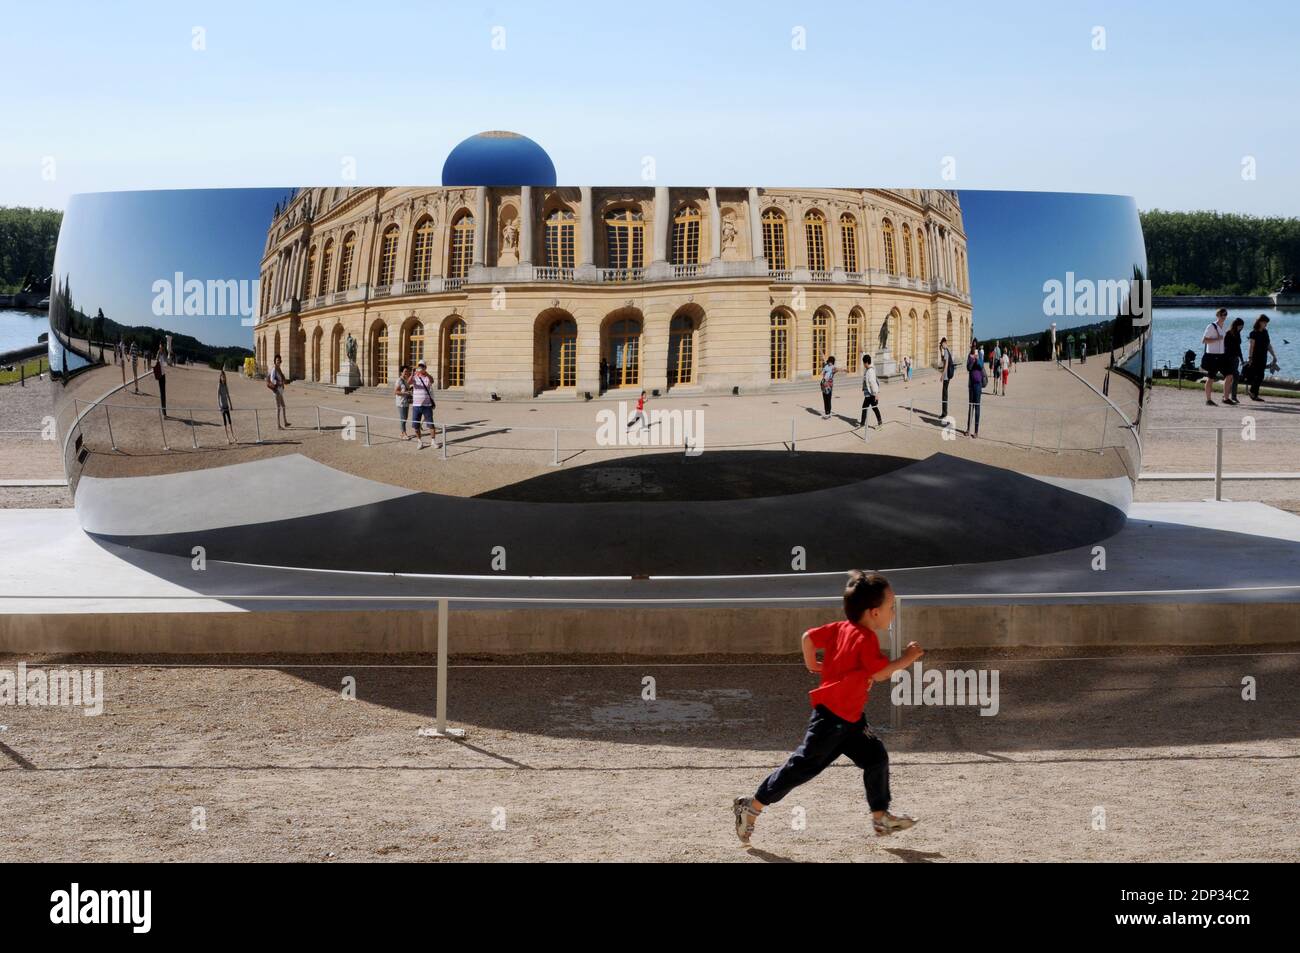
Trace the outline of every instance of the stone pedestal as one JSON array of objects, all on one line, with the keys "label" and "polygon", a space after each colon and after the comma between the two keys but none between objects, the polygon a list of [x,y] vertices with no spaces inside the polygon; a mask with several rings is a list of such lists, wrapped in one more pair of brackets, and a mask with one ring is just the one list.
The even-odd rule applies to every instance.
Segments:
[{"label": "stone pedestal", "polygon": [[892,356],[891,350],[887,347],[876,352],[873,356],[873,364],[878,379],[886,379],[899,376],[901,372],[898,363]]},{"label": "stone pedestal", "polygon": [[357,366],[345,358],[341,363],[335,381],[335,386],[348,390],[359,388],[362,384],[362,378],[360,370]]},{"label": "stone pedestal", "polygon": [[1273,295],[1274,308],[1281,309],[1291,310],[1300,309],[1300,292],[1287,292],[1279,291]]}]

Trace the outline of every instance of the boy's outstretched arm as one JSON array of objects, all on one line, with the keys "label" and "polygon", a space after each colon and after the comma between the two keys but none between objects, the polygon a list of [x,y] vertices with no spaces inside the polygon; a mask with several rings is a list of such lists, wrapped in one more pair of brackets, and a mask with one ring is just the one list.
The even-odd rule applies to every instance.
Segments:
[{"label": "boy's outstretched arm", "polygon": [[920,645],[913,641],[908,644],[900,657],[872,674],[871,681],[876,682],[888,680],[894,673],[910,666],[925,654]]},{"label": "boy's outstretched arm", "polygon": [[811,635],[812,630],[808,630],[802,635],[801,646],[802,652],[805,665],[808,671],[815,674],[819,674],[822,670],[822,663],[816,659],[816,653],[817,650],[812,640]]}]

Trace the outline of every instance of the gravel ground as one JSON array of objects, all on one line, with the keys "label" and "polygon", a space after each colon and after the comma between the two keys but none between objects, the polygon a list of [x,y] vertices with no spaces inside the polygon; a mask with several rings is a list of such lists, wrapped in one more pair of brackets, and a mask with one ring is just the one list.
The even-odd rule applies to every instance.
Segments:
[{"label": "gravel ground", "polygon": [[[675,665],[646,660],[602,666],[477,665],[458,659],[450,672],[449,703],[453,723],[469,729],[463,742],[419,737],[416,730],[431,723],[435,678],[430,668],[365,668],[361,659],[315,668],[106,668],[104,712],[96,718],[65,708],[0,708],[0,775],[5,791],[0,830],[7,860],[154,861],[556,860],[941,862],[946,861],[1285,861],[1300,853],[1296,778],[1300,645],[1256,655],[1148,650],[1085,660],[1003,651],[995,661],[929,657],[928,665],[998,670],[998,715],[986,718],[970,707],[908,709],[903,731],[882,733],[891,755],[895,808],[919,816],[918,827],[885,840],[870,837],[859,772],[844,759],[763,815],[752,849],[742,849],[731,830],[730,799],[751,792],[801,738],[811,677],[795,662]],[[873,723],[887,722],[887,697],[879,691],[867,711]],[[1241,701],[1241,679],[1258,678],[1259,701]],[[340,697],[346,676],[356,678],[356,701]],[[646,676],[655,678],[655,700],[642,699]]]}]

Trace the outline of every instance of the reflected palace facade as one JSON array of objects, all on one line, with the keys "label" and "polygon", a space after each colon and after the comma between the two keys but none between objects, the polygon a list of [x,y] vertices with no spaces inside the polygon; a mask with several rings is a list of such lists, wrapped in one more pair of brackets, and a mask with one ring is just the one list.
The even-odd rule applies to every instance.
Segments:
[{"label": "reflected palace facade", "polygon": [[943,336],[961,353],[973,334],[966,239],[958,195],[944,190],[524,187],[314,188],[299,190],[272,218],[262,259],[254,351],[261,371],[280,353],[291,378],[335,384],[350,335],[355,340],[362,387],[384,387],[395,381],[399,366],[426,360],[441,389],[472,396],[519,398],[614,389],[692,392],[751,391],[814,378],[828,354],[852,374],[860,369],[859,353],[879,353],[883,325],[893,358],[934,365]]}]

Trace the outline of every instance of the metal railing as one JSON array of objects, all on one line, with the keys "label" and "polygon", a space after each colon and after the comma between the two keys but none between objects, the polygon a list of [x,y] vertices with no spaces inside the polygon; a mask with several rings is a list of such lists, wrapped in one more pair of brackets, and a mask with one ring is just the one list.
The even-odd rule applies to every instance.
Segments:
[{"label": "metal railing", "polygon": [[[841,605],[842,595],[813,596],[689,597],[581,597],[360,594],[356,595],[189,594],[149,595],[38,595],[0,593],[0,602],[52,602],[74,600],[81,602],[213,602],[236,603],[311,603],[380,605],[385,604],[433,608],[437,615],[435,727],[418,729],[421,736],[462,737],[465,731],[447,728],[448,679],[451,609],[454,604],[520,607],[531,606],[590,607],[648,606],[672,608],[798,606]],[[1255,596],[1266,593],[1300,593],[1300,585],[1259,586],[1188,589],[1039,592],[895,594],[894,618],[887,634],[889,660],[896,661],[903,656],[906,609],[919,605],[999,602],[1010,605],[1052,600],[1066,604],[1079,604],[1087,601],[1218,595]],[[903,729],[903,705],[890,704],[890,729]],[[545,581],[511,579],[512,584]]]}]

